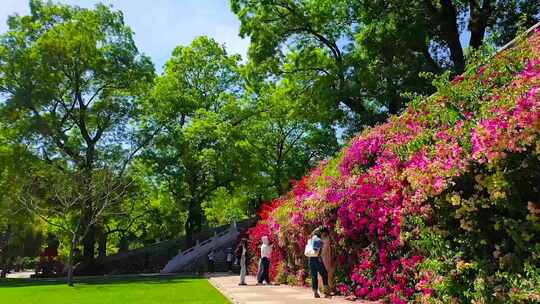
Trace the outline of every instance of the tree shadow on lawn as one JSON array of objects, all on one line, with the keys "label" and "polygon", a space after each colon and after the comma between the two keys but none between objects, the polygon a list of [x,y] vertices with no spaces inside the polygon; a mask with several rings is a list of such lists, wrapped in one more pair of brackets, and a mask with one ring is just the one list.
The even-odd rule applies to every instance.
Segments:
[{"label": "tree shadow on lawn", "polygon": [[[123,285],[135,283],[152,284],[179,284],[186,283],[193,280],[202,280],[206,278],[198,276],[164,276],[156,275],[154,276],[141,276],[111,277],[105,276],[93,277],[75,278],[75,286],[80,285]],[[56,285],[67,285],[65,278],[56,278],[54,279],[0,279],[0,288],[24,287]]]}]

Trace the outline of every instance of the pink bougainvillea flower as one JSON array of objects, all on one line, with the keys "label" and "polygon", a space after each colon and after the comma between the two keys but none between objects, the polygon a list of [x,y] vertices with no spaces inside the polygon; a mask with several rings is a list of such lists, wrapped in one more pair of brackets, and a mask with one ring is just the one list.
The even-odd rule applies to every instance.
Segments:
[{"label": "pink bougainvillea flower", "polygon": [[286,277],[296,273],[298,280],[304,282],[304,266],[303,249],[310,232],[316,227],[322,225],[330,228],[332,245],[335,250],[340,277],[337,287],[341,294],[353,294],[358,297],[400,304],[422,297],[435,297],[434,287],[437,275],[421,269],[431,253],[426,250],[416,250],[413,240],[420,238],[422,231],[411,219],[420,219],[430,224],[435,218],[434,201],[455,190],[456,178],[471,172],[471,168],[495,164],[510,154],[539,149],[540,127],[540,28],[525,43],[526,51],[519,52],[520,60],[515,66],[523,69],[506,69],[506,56],[504,52],[494,57],[495,64],[488,64],[453,79],[449,90],[475,92],[464,97],[459,94],[449,96],[437,95],[412,104],[399,115],[390,117],[385,123],[365,130],[353,139],[337,161],[323,161],[301,180],[293,182],[291,192],[261,207],[259,214],[261,221],[249,230],[251,250],[257,251],[260,237],[267,234],[275,244],[276,249],[272,256],[272,276]]}]

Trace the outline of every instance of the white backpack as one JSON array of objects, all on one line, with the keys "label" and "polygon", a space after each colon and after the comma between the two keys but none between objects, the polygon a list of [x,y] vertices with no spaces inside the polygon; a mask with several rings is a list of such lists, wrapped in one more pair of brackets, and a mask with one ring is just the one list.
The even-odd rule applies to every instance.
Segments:
[{"label": "white backpack", "polygon": [[318,251],[313,248],[313,240],[311,239],[309,239],[305,247],[304,254],[307,257],[318,257]]}]

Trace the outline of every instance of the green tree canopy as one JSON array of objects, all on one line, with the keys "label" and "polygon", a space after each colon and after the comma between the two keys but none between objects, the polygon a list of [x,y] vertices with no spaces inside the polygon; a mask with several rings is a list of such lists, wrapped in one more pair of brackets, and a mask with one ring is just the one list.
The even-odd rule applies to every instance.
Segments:
[{"label": "green tree canopy", "polygon": [[199,37],[188,46],[179,46],[174,50],[171,58],[166,64],[164,74],[157,79],[155,87],[148,101],[146,112],[149,125],[161,130],[152,145],[148,146],[144,153],[146,161],[155,169],[154,173],[159,179],[158,183],[164,183],[177,205],[182,206],[188,215],[185,226],[188,237],[200,229],[204,220],[201,203],[216,190],[242,178],[242,168],[249,159],[243,155],[243,150],[236,144],[239,137],[238,117],[244,110],[239,100],[242,92],[242,80],[238,67],[240,57],[236,55],[228,55],[223,46],[206,37]]},{"label": "green tree canopy", "polygon": [[[487,34],[494,34],[496,44],[503,44],[516,35],[519,26],[530,26],[539,20],[540,2],[535,0],[491,1],[423,0],[419,1],[325,0],[231,0],[231,7],[241,20],[241,35],[251,39],[249,54],[251,60],[267,68],[274,75],[301,83],[305,98],[313,100],[327,108],[329,101],[335,110],[342,109],[343,104],[356,115],[353,124],[359,125],[379,120],[389,113],[397,113],[403,106],[403,99],[399,95],[404,92],[428,93],[434,91],[429,81],[418,76],[420,72],[440,73],[447,70],[457,73],[463,72],[466,62],[464,49],[467,45],[477,50],[485,42]],[[470,31],[470,38],[462,44],[465,31]]]},{"label": "green tree canopy", "polygon": [[[2,116],[7,126],[16,130],[42,159],[49,160],[61,159],[62,163],[81,172],[86,179],[80,183],[89,185],[94,170],[99,167],[108,167],[116,172],[124,170],[134,150],[129,148],[137,144],[131,140],[130,132],[138,126],[134,119],[138,109],[136,98],[142,88],[151,82],[154,75],[153,65],[147,57],[140,54],[134,43],[131,30],[124,23],[122,13],[100,4],[93,9],[86,9],[36,0],[31,0],[29,16],[11,16],[8,21],[9,30],[0,37],[0,92],[6,99],[1,106]],[[85,244],[85,256],[91,260],[94,255],[94,233],[90,232]],[[90,209],[93,202],[89,199],[86,203]]]},{"label": "green tree canopy", "polygon": [[[317,161],[334,152],[337,147],[335,132],[330,126],[317,123],[294,99],[289,86],[266,81],[255,83],[258,71],[253,71],[250,66],[241,65],[239,55],[228,55],[223,46],[206,37],[199,37],[188,46],[177,46],[166,65],[164,74],[157,79],[154,89],[148,100],[146,116],[149,126],[160,131],[153,143],[144,152],[145,163],[151,168],[155,177],[155,188],[165,189],[180,208],[178,212],[186,211],[187,215],[185,230],[189,237],[205,224],[220,224],[252,214],[263,200],[271,199],[288,189],[291,178],[298,178]],[[224,205],[231,209],[224,211]]]}]

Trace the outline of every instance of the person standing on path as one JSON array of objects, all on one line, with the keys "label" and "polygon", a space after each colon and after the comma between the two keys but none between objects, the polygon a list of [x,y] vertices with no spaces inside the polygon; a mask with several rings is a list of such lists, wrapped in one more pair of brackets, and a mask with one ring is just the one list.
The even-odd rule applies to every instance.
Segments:
[{"label": "person standing on path", "polygon": [[247,265],[247,239],[243,238],[239,243],[236,249],[235,253],[239,261],[240,269],[240,281],[239,286],[243,286],[247,285],[245,281],[246,274],[247,270],[246,263]]},{"label": "person standing on path", "polygon": [[227,269],[229,273],[232,273],[233,257],[232,248],[228,248],[227,250],[227,254],[226,258],[227,264],[228,269]]},{"label": "person standing on path", "polygon": [[321,234],[327,234],[328,232],[327,228],[321,228],[313,231],[310,239],[309,239],[305,249],[305,254],[309,260],[308,262],[311,276],[312,285],[312,289],[314,293],[314,298],[320,298],[319,291],[318,293],[319,288],[318,275],[321,275],[324,287],[324,293],[326,298],[331,297],[329,293],[328,274],[323,262],[321,258],[321,254],[323,249],[323,243],[321,239]]},{"label": "person standing on path", "polygon": [[336,268],[336,263],[333,252],[332,248],[332,244],[330,236],[328,229],[322,229],[321,236],[322,242],[323,240],[323,245],[321,254],[321,258],[326,269],[328,274],[328,279],[330,290],[333,292],[335,288],[334,283],[334,276]]},{"label": "person standing on path", "polygon": [[270,265],[270,259],[272,251],[272,246],[267,236],[264,236],[260,239],[262,240],[261,251],[261,259],[259,264],[258,281],[259,286],[265,282],[269,285],[271,284],[269,275]]},{"label": "person standing on path", "polygon": [[211,249],[211,250],[208,255],[208,271],[211,273],[213,273],[215,269],[215,260],[214,249]]}]

